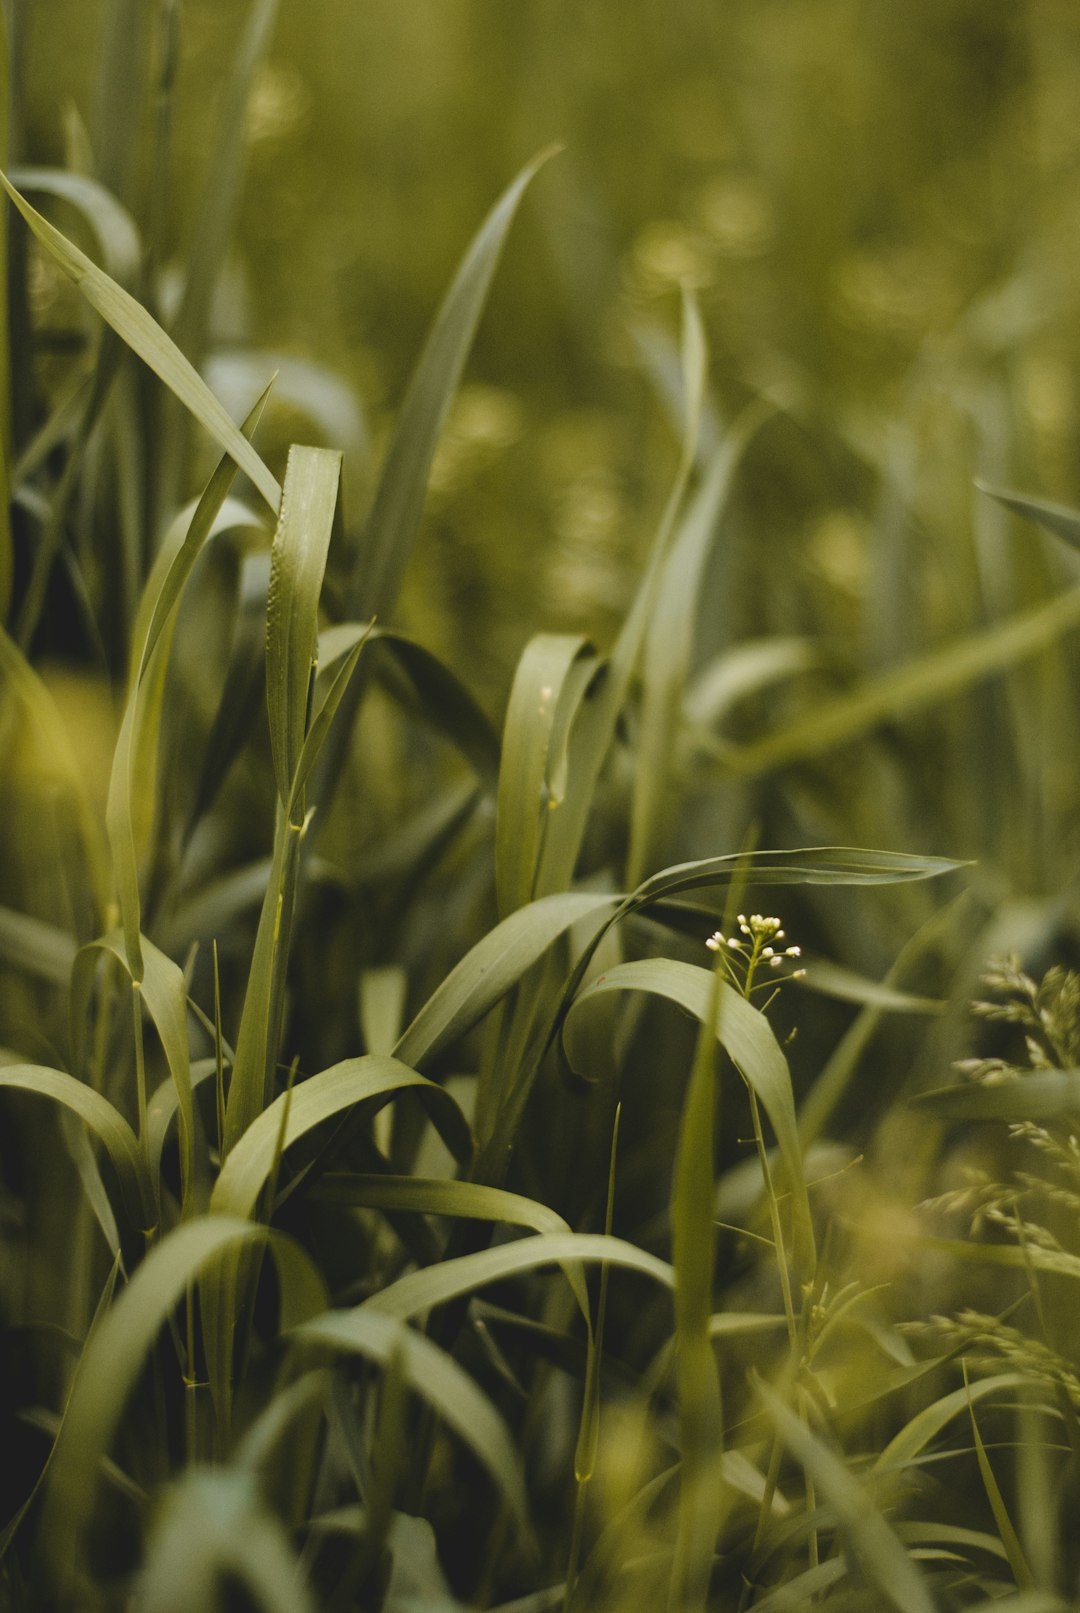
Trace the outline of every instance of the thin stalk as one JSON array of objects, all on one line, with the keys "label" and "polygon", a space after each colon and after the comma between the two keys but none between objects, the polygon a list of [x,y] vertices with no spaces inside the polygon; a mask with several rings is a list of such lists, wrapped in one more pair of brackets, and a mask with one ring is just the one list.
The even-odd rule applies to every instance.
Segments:
[{"label": "thin stalk", "polygon": [[793,1349],[797,1347],[798,1326],[793,1303],[789,1271],[777,1199],[762,1128],[758,1101],[753,1089],[748,1088],[754,1133],[764,1179],[776,1253],[778,1274],[780,1281],[790,1342]]},{"label": "thin stalk", "polygon": [[147,1096],[142,1017],[142,992],[138,981],[132,981],[132,1006],[136,1075],[136,1089],[138,1124],[137,1132],[149,1170],[151,1163],[148,1147],[147,1112]]}]

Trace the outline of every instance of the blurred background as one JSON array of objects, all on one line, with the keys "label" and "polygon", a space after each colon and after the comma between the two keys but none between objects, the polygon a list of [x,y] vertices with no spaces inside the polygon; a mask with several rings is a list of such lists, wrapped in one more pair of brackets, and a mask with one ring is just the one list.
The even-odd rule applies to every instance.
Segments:
[{"label": "blurred background", "polygon": [[[358,522],[424,335],[463,250],[492,202],[526,160],[554,140],[564,147],[532,186],[513,230],[436,463],[400,620],[465,679],[498,724],[521,649],[539,629],[584,631],[606,650],[627,607],[671,484],[678,443],[678,334],[682,288],[698,297],[712,353],[703,461],[748,406],[767,405],[735,479],[701,591],[680,783],[684,806],[656,854],[671,862],[738,845],[751,824],[766,844],[860,844],[975,858],[988,911],[1008,898],[1048,900],[1050,934],[1080,863],[1080,818],[1073,760],[1080,670],[1071,635],[1045,633],[1046,655],[939,699],[932,667],[902,721],[882,716],[732,771],[730,749],[815,720],[821,701],[859,693],[883,673],[1044,606],[1080,576],[1070,551],[975,490],[977,481],[1079,503],[1080,10],[1066,0],[678,0],[673,3],[457,0],[280,0],[248,97],[241,201],[201,363],[237,418],[275,367],[284,381],[259,440],[278,472],[289,440],[322,438],[347,448],[346,512]],[[93,168],[158,239],[152,263],[162,316],[222,171],[229,80],[254,9],[240,0],[52,0],[17,8],[16,65],[23,161]],[[29,282],[40,351],[84,327],[77,294],[38,253]],[[868,940],[863,955],[881,969],[895,953],[893,936]],[[150,178],[163,138],[170,153],[165,187]],[[843,920],[832,943],[861,950]]]},{"label": "blurred background", "polygon": [[[739,525],[754,564],[730,567],[726,592],[742,591],[745,625],[759,631],[810,610],[841,634],[868,633],[882,655],[889,649],[859,606],[883,468],[904,462],[925,545],[918,588],[963,582],[934,546],[936,530],[970,522],[971,474],[1077,499],[1076,367],[1080,305],[1073,268],[1080,245],[1080,10],[1064,0],[671,0],[595,0],[587,7],[560,0],[283,0],[249,108],[249,159],[231,281],[218,313],[222,336],[316,359],[353,388],[376,452],[439,298],[474,227],[518,167],[551,140],[566,147],[540,178],[511,242],[438,466],[408,608],[415,625],[451,660],[463,620],[473,624],[466,661],[496,706],[527,632],[554,623],[609,636],[658,513],[675,446],[650,375],[665,368],[657,336],[676,332],[680,284],[697,291],[713,345],[713,391],[721,420],[760,390],[784,407],[750,456]],[[95,102],[103,9],[89,0],[50,0],[26,8],[19,70],[30,159],[60,161],[76,113],[93,137],[108,127],[110,109]],[[238,0],[185,0],[176,10],[175,153],[166,229],[174,246],[186,239],[213,152],[222,83],[249,9]],[[114,127],[129,188],[137,192],[153,107],[146,107],[142,138]],[[38,299],[62,294],[43,270]],[[143,49],[155,49],[149,3]]]}]

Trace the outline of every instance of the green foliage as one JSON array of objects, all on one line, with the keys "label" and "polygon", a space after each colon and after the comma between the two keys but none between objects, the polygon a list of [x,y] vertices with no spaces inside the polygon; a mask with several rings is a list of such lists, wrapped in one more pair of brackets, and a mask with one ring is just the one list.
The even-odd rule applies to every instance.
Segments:
[{"label": "green foliage", "polygon": [[[254,354],[222,347],[217,317],[274,3],[253,0],[224,80],[218,144],[188,244],[173,261],[167,195],[182,7],[112,0],[93,133],[71,118],[67,166],[13,166],[31,142],[9,97],[1,137],[6,289],[0,342],[0,731],[3,735],[0,943],[0,1298],[5,1332],[0,1593],[6,1606],[137,1610],[566,1608],[571,1613],[764,1607],[1058,1608],[1075,1587],[1080,1553],[1049,1513],[1080,1463],[1080,1363],[1076,1358],[1080,984],[1060,965],[1037,981],[1020,960],[1075,945],[1076,587],[1065,556],[1002,524],[1016,516],[1075,546],[1080,516],[1022,493],[986,495],[949,553],[955,587],[943,600],[935,555],[913,564],[915,518],[939,535],[971,467],[930,471],[918,413],[951,386],[982,429],[989,405],[975,373],[1001,333],[972,309],[936,366],[919,354],[883,448],[873,432],[833,422],[881,564],[866,568],[867,645],[851,647],[841,583],[802,605],[783,567],[755,555],[753,602],[734,585],[762,473],[806,412],[755,373],[737,411],[709,372],[709,310],[683,284],[677,348],[653,330],[640,344],[678,440],[646,460],[639,493],[652,530],[633,598],[605,635],[532,620],[498,730],[480,650],[450,614],[430,642],[408,583],[497,265],[549,152],[522,168],[480,225],[435,316],[369,490],[359,476],[363,411],[318,365],[286,368],[287,433]],[[1015,947],[977,1010],[986,1043],[947,1088],[939,1072],[961,1048],[963,1002],[986,956]],[[72,340],[55,352],[35,285],[74,286]],[[1006,1120],[1017,1170],[972,1143]],[[154,128],[136,164],[109,112]],[[206,377],[242,377],[241,426]],[[26,6],[2,12],[3,52],[20,42]],[[744,915],[763,890],[785,916]]]}]

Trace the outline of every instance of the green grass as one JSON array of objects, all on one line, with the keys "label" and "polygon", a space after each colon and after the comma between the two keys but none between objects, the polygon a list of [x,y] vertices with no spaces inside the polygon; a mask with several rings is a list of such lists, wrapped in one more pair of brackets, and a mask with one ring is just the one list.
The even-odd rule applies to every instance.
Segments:
[{"label": "green grass", "polygon": [[[707,319],[684,290],[677,347],[653,338],[645,359],[677,437],[632,598],[608,645],[544,623],[520,649],[500,728],[470,674],[478,652],[459,626],[449,655],[410,631],[403,595],[429,492],[501,255],[550,151],[520,170],[479,226],[437,311],[360,509],[342,469],[350,433],[326,446],[315,365],[292,443],[263,439],[275,389],[253,384],[239,425],[213,391],[214,304],[241,191],[247,106],[276,8],[255,3],[228,72],[215,157],[173,298],[165,293],[162,179],[171,169],[173,7],[144,27],[120,0],[110,8],[101,103],[155,108],[151,164],[137,183],[108,128],[72,129],[67,167],[6,169],[10,331],[0,444],[12,516],[0,533],[0,802],[0,1301],[4,1323],[1,1585],[4,1607],[336,1610],[565,1609],[572,1613],[765,1608],[1066,1609],[1080,1568],[1068,1511],[1080,1455],[1074,1285],[1080,995],[1064,960],[1075,946],[1076,589],[1070,560],[1080,516],[1020,493],[976,494],[970,526],[937,554],[918,550],[938,491],[969,499],[965,459],[946,476],[914,422],[932,395],[969,384],[961,365],[918,363],[886,439],[844,428],[876,495],[862,653],[832,627],[844,593],[799,609],[783,571],[742,544],[763,460],[791,450],[797,410],[773,389],[727,420],[711,376]],[[49,274],[67,277],[73,338],[56,352],[29,292]],[[966,1007],[989,960],[1013,949],[1032,962],[998,967],[974,1032]],[[739,605],[738,567],[748,567],[760,599]]]}]

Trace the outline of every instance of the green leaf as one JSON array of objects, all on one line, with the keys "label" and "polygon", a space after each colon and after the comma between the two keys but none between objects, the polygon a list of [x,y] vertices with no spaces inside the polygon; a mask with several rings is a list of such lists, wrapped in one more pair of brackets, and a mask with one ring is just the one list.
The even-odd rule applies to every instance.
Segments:
[{"label": "green leaf", "polygon": [[264,1613],[315,1613],[315,1603],[284,1526],[260,1497],[251,1473],[226,1469],[190,1468],[170,1487],[156,1507],[139,1582],[138,1605],[141,1613],[199,1613],[219,1605],[224,1576],[243,1587],[250,1605]]},{"label": "green leaf", "polygon": [[715,1254],[714,1122],[716,1099],[716,1042],[723,1039],[722,1021],[726,1012],[725,985],[717,971],[713,974],[683,1107],[673,1177],[671,1211],[673,1262],[675,1272],[676,1368],[682,1457],[676,1541],[672,1573],[672,1606],[704,1611],[720,1519],[714,1464],[724,1445],[720,1381],[710,1335]]},{"label": "green leaf", "polygon": [[[974,1404],[969,1398],[968,1405],[977,1459],[982,1480],[998,1531],[1018,1588],[1022,1589],[1033,1588],[1034,1580],[996,1478],[978,1426]],[[965,1384],[968,1388],[967,1375],[965,1367]]]},{"label": "green leaf", "polygon": [[615,898],[584,893],[565,893],[542,898],[509,915],[479,941],[454,968],[420,1010],[399,1041],[394,1053],[404,1062],[417,1068],[432,1060],[463,1036],[512,988],[549,947],[576,922],[613,908]]},{"label": "green leaf", "polygon": [[[549,1265],[571,1266],[582,1261],[600,1262],[641,1273],[671,1289],[675,1273],[667,1263],[621,1239],[598,1234],[542,1233],[459,1257],[409,1273],[365,1301],[361,1309],[372,1308],[404,1320],[469,1293],[482,1286]],[[579,1289],[567,1271],[568,1280],[576,1293]]]},{"label": "green leaf", "polygon": [[347,615],[382,618],[392,613],[418,526],[434,454],[472,342],[506,235],[525,189],[556,148],[548,148],[524,168],[500,198],[472,242],[437,315],[403,403],[389,447],[353,573]]},{"label": "green leaf", "polygon": [[766,1384],[758,1382],[757,1388],[777,1432],[833,1510],[851,1558],[885,1603],[905,1613],[935,1613],[935,1607],[923,1576],[866,1491],[845,1465]]},{"label": "green leaf", "polygon": [[[795,1262],[804,1276],[809,1276],[814,1262],[814,1236],[797,1129],[790,1075],[786,1061],[766,1018],[726,983],[721,983],[721,1004],[717,1037],[766,1111],[775,1134],[792,1200]],[[705,1024],[709,1018],[713,978],[711,970],[663,958],[620,964],[598,977],[575,1000],[564,1023],[564,1038],[569,1062],[574,1063],[574,1021],[591,1000],[610,991],[635,991],[666,998]]]},{"label": "green leaf", "polygon": [[1080,1069],[1068,1070],[1040,1070],[994,1084],[968,1083],[921,1093],[909,1100],[912,1104],[943,1118],[989,1121],[1045,1121],[1080,1112]]},{"label": "green leaf", "polygon": [[887,1012],[923,1015],[941,1015],[948,1005],[944,1000],[910,993],[884,982],[873,980],[825,959],[812,959],[805,956],[801,960],[805,970],[805,977],[801,982],[804,988],[834,999]]},{"label": "green leaf", "polygon": [[31,167],[21,167],[11,172],[11,182],[17,189],[57,197],[74,207],[95,235],[106,273],[122,286],[129,287],[135,283],[142,260],[142,246],[138,230],[130,214],[109,189],[90,176],[62,169]]},{"label": "green leaf", "polygon": [[249,1222],[215,1216],[186,1222],[172,1232],[150,1252],[90,1338],[83,1353],[53,1457],[40,1526],[50,1572],[61,1598],[59,1605],[66,1605],[84,1535],[91,1516],[101,1461],[108,1451],[126,1401],[142,1371],[156,1335],[202,1272],[239,1247],[267,1242],[277,1262],[282,1331],[293,1329],[325,1306],[325,1289],[306,1255],[293,1241]]},{"label": "green leaf", "polygon": [[[216,532],[229,529],[234,517],[221,524],[222,509],[236,471],[232,460],[222,458],[192,513],[182,512],[168,532],[147,581],[134,625],[132,664],[128,695],[114,754],[106,806],[106,821],[129,966],[134,980],[141,981],[143,970],[140,938],[141,916],[136,840],[134,795],[137,773],[153,803],[156,757],[168,650],[183,590],[204,544]],[[266,397],[265,392],[245,421],[242,432],[247,439],[257,426]]]},{"label": "green leaf", "polygon": [[290,807],[293,783],[307,730],[309,694],[318,640],[318,604],[338,500],[341,454],[335,451],[295,446],[290,450],[278,523],[273,544],[271,575],[267,609],[267,696],[271,741],[279,798],[284,808]]},{"label": "green leaf", "polygon": [[581,674],[589,644],[581,636],[541,634],[530,640],[518,663],[505,718],[499,773],[496,826],[496,884],[500,913],[503,917],[532,900],[543,845],[546,817],[552,806],[553,746],[582,697]]},{"label": "green leaf", "polygon": [[361,1355],[386,1367],[395,1358],[400,1360],[410,1386],[430,1404],[451,1430],[458,1434],[491,1474],[523,1532],[527,1532],[525,1496],[518,1458],[502,1418],[491,1403],[453,1359],[424,1336],[405,1326],[402,1321],[364,1306],[348,1311],[327,1312],[297,1327],[291,1337],[297,1342]]},{"label": "green leaf", "polygon": [[197,218],[190,231],[191,250],[188,255],[182,298],[172,334],[178,346],[198,360],[205,345],[212,297],[220,276],[237,207],[247,148],[246,115],[253,75],[266,49],[278,9],[278,0],[253,0],[244,30],[235,48],[223,62],[224,90],[220,122],[205,150],[212,155]]},{"label": "green leaf", "polygon": [[675,477],[652,544],[648,564],[610,656],[574,712],[575,721],[566,742],[565,785],[557,792],[547,827],[542,868],[537,887],[542,890],[564,890],[572,880],[593,805],[596,788],[614,740],[618,721],[627,701],[636,672],[662,572],[696,458],[706,378],[707,346],[700,314],[693,298],[684,292],[681,354],[684,407],[681,451]]},{"label": "green leaf", "polygon": [[0,1065],[0,1087],[46,1098],[77,1116],[104,1147],[119,1183],[123,1211],[122,1222],[130,1243],[133,1235],[149,1232],[154,1225],[153,1195],[137,1140],[129,1124],[102,1095],[70,1075],[45,1066],[24,1064]]},{"label": "green leaf", "polygon": [[0,955],[6,963],[22,969],[56,985],[67,986],[77,949],[75,940],[65,932],[32,916],[0,906]]},{"label": "green leaf", "polygon": [[1030,520],[1075,548],[1080,548],[1080,512],[1064,506],[1011,491],[996,489],[976,480],[979,490],[1021,516]]},{"label": "green leaf", "polygon": [[756,776],[817,757],[841,745],[850,744],[883,723],[899,721],[927,707],[933,707],[982,680],[1002,673],[1018,662],[1035,655],[1080,624],[1080,588],[1074,588],[990,627],[955,640],[913,661],[864,680],[849,693],[820,699],[806,715],[756,742],[724,749],[724,762],[743,777]]},{"label": "green leaf", "polygon": [[280,500],[280,486],[262,461],[192,366],[144,307],[135,300],[37,212],[15,188],[5,174],[0,171],[0,183],[37,239],[86,299],[134,352],[159,376],[249,478],[276,514]]},{"label": "green leaf", "polygon": [[880,1473],[902,1469],[918,1458],[929,1443],[955,1418],[962,1415],[973,1401],[1029,1384],[1031,1380],[1020,1372],[1008,1372],[981,1378],[975,1383],[949,1393],[923,1408],[888,1442],[875,1461],[873,1471]]},{"label": "green leaf", "polygon": [[372,635],[380,647],[378,675],[393,696],[428,720],[439,735],[455,744],[487,789],[494,791],[499,773],[500,750],[498,734],[466,685],[435,655],[406,634],[377,626]]},{"label": "green leaf", "polygon": [[[253,1214],[260,1192],[272,1171],[281,1144],[286,1148],[318,1124],[363,1102],[413,1089],[424,1101],[447,1146],[460,1158],[467,1158],[472,1148],[467,1124],[449,1093],[393,1057],[371,1054],[345,1060],[294,1086],[289,1092],[283,1093],[252,1121],[231,1149],[211,1194],[211,1212],[244,1217]],[[288,1116],[282,1141],[282,1117],[287,1107]]]},{"label": "green leaf", "polygon": [[714,454],[702,484],[681,523],[660,573],[642,650],[642,700],[631,808],[627,882],[638,884],[651,860],[669,801],[679,716],[693,658],[696,623],[706,566],[736,470],[749,443],[771,409],[758,402],[753,404]]}]

